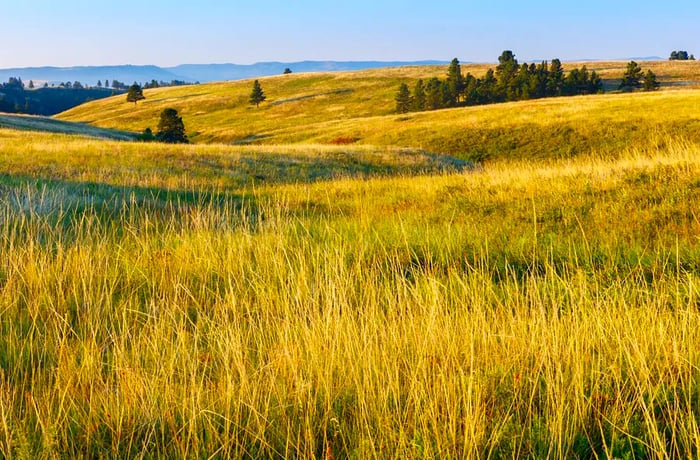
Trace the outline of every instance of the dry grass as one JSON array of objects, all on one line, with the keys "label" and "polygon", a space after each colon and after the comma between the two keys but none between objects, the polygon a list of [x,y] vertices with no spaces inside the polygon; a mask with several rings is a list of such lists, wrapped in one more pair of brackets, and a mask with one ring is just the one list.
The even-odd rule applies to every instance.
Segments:
[{"label": "dry grass", "polygon": [[[0,455],[7,457],[129,457],[506,458],[695,458],[700,448],[700,239],[700,222],[695,204],[700,202],[700,152],[695,145],[666,139],[660,149],[654,141],[616,154],[538,163],[497,161],[471,173],[405,178],[348,179],[309,184],[284,184],[255,190],[181,183],[178,169],[161,168],[158,181],[179,184],[178,194],[141,193],[154,185],[150,176],[136,173],[117,195],[112,181],[110,149],[122,158],[122,167],[137,170],[162,163],[170,147],[89,142],[49,136],[4,142],[0,196]],[[175,158],[224,155],[215,147],[173,147]],[[89,183],[69,179],[64,166],[83,169]],[[19,175],[22,160],[38,166]],[[302,146],[286,152],[301,155]]]},{"label": "dry grass", "polygon": [[[341,141],[367,145],[418,148],[475,161],[492,160],[505,157],[560,158],[591,152],[614,155],[627,145],[646,145],[650,138],[664,139],[680,135],[688,139],[700,139],[700,126],[694,108],[700,96],[700,91],[689,89],[633,94],[610,94],[599,96],[551,99],[412,114],[401,116],[393,114],[395,92],[400,81],[411,81],[428,73],[442,75],[445,69],[417,67],[350,73],[289,75],[262,79],[269,100],[259,110],[248,104],[250,81],[151,90],[146,92],[147,99],[136,108],[121,98],[96,101],[63,114],[60,118],[91,123],[106,127],[141,131],[149,126],[155,128],[161,109],[172,106],[182,113],[190,137],[199,143],[276,144],[337,144]],[[700,66],[694,62],[653,62],[642,64],[654,68],[662,77],[693,79]],[[624,63],[586,63],[610,78],[621,75]]]}]

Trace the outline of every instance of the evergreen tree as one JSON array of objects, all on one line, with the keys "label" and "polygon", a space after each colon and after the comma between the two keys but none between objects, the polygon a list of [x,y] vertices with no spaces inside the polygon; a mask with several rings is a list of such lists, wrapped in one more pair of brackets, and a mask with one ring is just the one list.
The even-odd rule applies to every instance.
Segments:
[{"label": "evergreen tree", "polygon": [[628,62],[627,68],[624,74],[620,85],[620,89],[632,89],[640,87],[641,85],[640,81],[643,77],[642,68],[634,61]]},{"label": "evergreen tree", "polygon": [[127,102],[132,102],[136,105],[138,101],[145,99],[141,86],[136,83],[130,86],[127,95],[127,99],[126,97]]},{"label": "evergreen tree", "polygon": [[488,104],[498,101],[497,89],[498,81],[493,70],[494,69],[489,69],[483,79],[479,81],[477,91],[477,99],[479,104]]},{"label": "evergreen tree", "polygon": [[412,110],[417,111],[421,111],[425,110],[426,106],[426,98],[424,84],[422,79],[419,79],[416,83],[413,91],[412,102]]},{"label": "evergreen tree", "polygon": [[249,103],[252,105],[256,105],[256,107],[259,107],[260,103],[264,102],[266,99],[264,92],[257,78],[254,82],[252,91],[250,96]]},{"label": "evergreen tree", "polygon": [[530,92],[533,98],[542,98],[547,96],[547,85],[549,76],[548,63],[544,60],[533,69],[531,65],[530,80]]},{"label": "evergreen tree", "polygon": [[287,75],[292,73],[292,70],[289,68],[285,68],[283,72],[283,74]]},{"label": "evergreen tree", "polygon": [[436,77],[432,77],[426,85],[425,96],[425,101],[426,109],[431,110],[436,110],[444,107],[444,102],[443,83]]},{"label": "evergreen tree", "polygon": [[101,80],[98,80],[97,85],[98,88],[102,88],[102,84]]},{"label": "evergreen tree", "polygon": [[643,85],[645,91],[653,91],[658,89],[660,85],[654,72],[649,69],[644,77],[644,81]]},{"label": "evergreen tree", "polygon": [[526,100],[531,98],[530,85],[530,68],[528,64],[524,63],[519,68],[513,80],[511,95],[512,99],[507,100]]},{"label": "evergreen tree", "polygon": [[515,76],[519,69],[519,64],[512,51],[507,50],[502,52],[501,56],[498,58],[499,64],[496,69],[496,77],[498,81],[497,90],[497,100],[500,101],[514,100],[517,96],[517,90],[516,85],[514,85]]},{"label": "evergreen tree", "polygon": [[396,109],[397,113],[406,113],[410,111],[411,107],[411,97],[409,88],[407,84],[401,83],[399,90],[395,98],[396,104]]},{"label": "evergreen tree", "polygon": [[594,71],[592,71],[589,82],[589,91],[588,89],[589,94],[598,94],[603,92],[603,83],[601,77]]},{"label": "evergreen tree", "polygon": [[456,106],[460,100],[460,96],[462,93],[464,88],[463,83],[464,83],[460,64],[458,59],[454,57],[448,69],[447,81],[449,94],[448,104],[451,106]]},{"label": "evergreen tree", "polygon": [[564,72],[560,60],[556,58],[552,60],[548,75],[546,87],[546,96],[560,96],[562,95],[564,79]]},{"label": "evergreen tree", "polygon": [[29,89],[34,89],[35,87],[33,80],[30,80],[28,86]]},{"label": "evergreen tree", "polygon": [[464,79],[464,86],[463,95],[465,104],[469,105],[473,105],[478,103],[478,94],[477,89],[479,80],[470,73],[468,73]]},{"label": "evergreen tree", "polygon": [[169,143],[189,143],[185,132],[185,128],[182,119],[178,114],[177,110],[170,108],[166,108],[161,114],[156,138],[162,142]]}]

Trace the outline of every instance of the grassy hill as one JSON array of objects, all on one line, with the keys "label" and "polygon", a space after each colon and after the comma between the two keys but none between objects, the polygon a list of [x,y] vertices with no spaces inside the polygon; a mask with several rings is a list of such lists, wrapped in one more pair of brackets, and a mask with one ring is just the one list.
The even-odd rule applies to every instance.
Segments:
[{"label": "grassy hill", "polygon": [[[655,137],[682,135],[692,139],[700,138],[700,125],[692,107],[700,98],[700,92],[679,85],[682,81],[691,86],[700,80],[700,63],[688,62],[645,62],[642,67],[654,69],[669,90],[651,94],[610,94],[599,96],[543,100],[412,114],[401,116],[394,114],[394,98],[398,84],[432,76],[445,76],[443,67],[417,67],[330,74],[296,74],[262,79],[262,84],[269,100],[258,109],[247,103],[252,82],[246,81],[149,90],[145,92],[147,99],[137,106],[126,103],[123,96],[84,105],[60,115],[61,119],[139,132],[148,127],[156,128],[160,111],[172,106],[181,112],[191,139],[198,143],[261,144],[315,143],[326,144],[342,144],[349,143],[418,148],[471,160],[514,156],[536,158],[564,157],[592,151],[614,154],[621,145]],[[587,63],[613,84],[624,72],[624,63]],[[483,73],[488,66],[465,66],[464,72]]]},{"label": "grassy hill", "polygon": [[[670,139],[661,147],[655,140],[622,147],[614,157],[597,155],[548,162],[508,161],[461,173],[403,177],[345,177],[313,183],[295,180],[295,165],[344,169],[365,147],[184,146],[104,141],[73,136],[2,130],[0,140],[0,456],[8,458],[94,457],[353,458],[546,458],[692,458],[698,450],[700,375],[700,219],[700,148]],[[245,177],[248,172],[280,175],[263,187]],[[396,164],[404,154],[388,150],[386,162]]]},{"label": "grassy hill", "polygon": [[[95,102],[61,117],[138,131],[167,105],[181,109],[200,146],[123,142],[86,137],[81,124],[72,135],[0,128],[0,457],[227,458],[696,458],[700,448],[700,162],[698,92],[690,89],[558,99],[396,116],[390,113],[396,82],[433,71],[418,68],[358,74],[300,75],[262,80],[270,101],[258,111],[246,103],[250,82],[154,90],[136,107],[119,100]],[[446,153],[492,159],[476,169]],[[225,145],[233,143],[291,143],[286,145]]]}]

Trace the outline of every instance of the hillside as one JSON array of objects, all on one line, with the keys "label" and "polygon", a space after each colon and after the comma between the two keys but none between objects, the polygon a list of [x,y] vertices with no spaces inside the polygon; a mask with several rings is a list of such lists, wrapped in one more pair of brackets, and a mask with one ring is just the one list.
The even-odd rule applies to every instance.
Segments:
[{"label": "hillside", "polygon": [[77,135],[96,138],[112,140],[134,140],[137,136],[135,133],[87,125],[82,123],[68,122],[46,117],[20,115],[0,114],[0,128],[25,131],[35,131],[49,133],[55,133]]},{"label": "hillside", "polygon": [[[426,166],[429,155],[361,147],[172,145],[92,140],[77,136],[1,130],[0,147],[0,458],[464,458],[694,458],[698,451],[697,396],[700,392],[700,222],[696,205],[700,199],[700,147],[674,140],[660,147],[655,139],[619,146],[614,156],[593,156],[545,162],[509,161],[464,173],[403,177],[371,177],[363,171],[368,157],[376,164]],[[317,173],[338,173],[333,181],[313,181]]]},{"label": "hillside", "polygon": [[[648,62],[641,65],[656,72],[665,90],[652,94],[610,94],[572,99],[552,99],[428,112],[399,116],[394,113],[396,87],[402,82],[413,83],[417,78],[444,77],[445,66],[423,66],[328,74],[295,74],[261,79],[268,100],[258,109],[248,104],[251,81],[206,84],[193,87],[163,88],[145,91],[146,100],[136,106],[126,103],[123,96],[89,103],[59,115],[60,119],[87,123],[103,127],[142,132],[146,127],[156,128],[160,111],[168,106],[178,109],[183,117],[191,140],[197,143],[257,144],[307,143],[338,144],[351,143],[420,148],[472,160],[513,156],[546,158],[568,156],[591,151],[614,152],[620,145],[654,136],[680,135],[700,139],[700,124],[692,108],[700,99],[700,93],[692,89],[700,79],[700,62]],[[605,77],[607,86],[614,86],[624,71],[625,63],[585,63]],[[462,71],[480,75],[490,66],[466,65]]]}]

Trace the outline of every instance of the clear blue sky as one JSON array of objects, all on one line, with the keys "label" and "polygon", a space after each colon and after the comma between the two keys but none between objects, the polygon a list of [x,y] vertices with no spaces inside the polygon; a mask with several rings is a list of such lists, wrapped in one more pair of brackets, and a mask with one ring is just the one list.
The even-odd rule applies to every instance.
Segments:
[{"label": "clear blue sky", "polygon": [[585,0],[473,1],[439,0],[417,2],[392,0],[82,0],[8,0],[1,6],[0,44],[0,68],[51,65],[55,66],[137,64],[175,65],[185,63],[251,63],[263,61],[336,60],[409,60],[458,58],[462,61],[493,62],[503,49],[512,49],[520,60],[558,57],[562,60],[620,58],[658,55],[666,58],[672,49],[682,49],[700,55],[700,2],[696,0],[671,0],[655,2],[643,0]]}]

